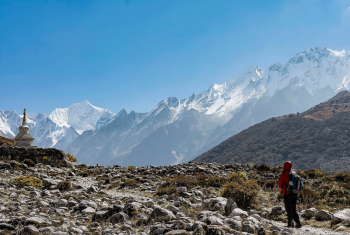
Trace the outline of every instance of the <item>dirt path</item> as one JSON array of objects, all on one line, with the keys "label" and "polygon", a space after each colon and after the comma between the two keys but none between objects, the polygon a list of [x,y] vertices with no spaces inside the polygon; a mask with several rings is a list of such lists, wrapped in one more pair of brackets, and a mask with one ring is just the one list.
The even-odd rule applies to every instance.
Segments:
[{"label": "dirt path", "polygon": [[[318,228],[307,225],[303,225],[303,227],[298,229],[292,229],[293,231],[293,235],[350,235],[350,233],[348,232],[336,232],[332,230],[324,228]],[[281,222],[274,221],[270,221],[273,222],[271,223],[279,227],[283,227],[287,225],[286,224]]]}]

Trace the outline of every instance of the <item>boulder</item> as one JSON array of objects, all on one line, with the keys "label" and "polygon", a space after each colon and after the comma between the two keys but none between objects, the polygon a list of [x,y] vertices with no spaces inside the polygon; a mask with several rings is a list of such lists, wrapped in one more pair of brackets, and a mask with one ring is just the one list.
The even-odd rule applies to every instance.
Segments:
[{"label": "boulder", "polygon": [[165,235],[190,235],[190,233],[188,231],[184,230],[174,230],[172,231],[168,231],[170,232],[165,233]]},{"label": "boulder", "polygon": [[238,207],[236,203],[230,198],[227,199],[227,204],[225,206],[225,215],[228,216],[232,213],[233,209],[237,208]]},{"label": "boulder", "polygon": [[331,212],[325,210],[321,210],[315,215],[315,219],[318,221],[328,221],[333,220],[334,216]]},{"label": "boulder", "polygon": [[242,224],[242,231],[245,232],[253,234],[255,234],[255,227],[253,223],[254,222],[248,221],[244,221]]},{"label": "boulder", "polygon": [[310,208],[305,210],[305,214],[306,218],[312,218],[317,214],[318,210],[315,208]]},{"label": "boulder", "polygon": [[0,230],[15,230],[15,227],[12,225],[5,223],[0,223]]},{"label": "boulder", "polygon": [[234,216],[238,216],[243,219],[243,218],[247,218],[248,217],[248,213],[247,212],[242,210],[243,209],[236,208],[232,211],[232,215]]},{"label": "boulder", "polygon": [[150,213],[149,220],[153,220],[152,219],[156,222],[168,221],[172,220],[176,218],[174,214],[169,210],[159,207],[155,207],[151,214]]},{"label": "boulder", "polygon": [[35,226],[31,225],[24,227],[19,233],[19,235],[39,235],[39,231]]},{"label": "boulder", "polygon": [[94,222],[103,222],[107,220],[108,218],[108,211],[98,211],[93,215],[92,220]]},{"label": "boulder", "polygon": [[346,209],[339,211],[335,213],[332,221],[332,224],[335,224],[340,223],[345,220],[350,220],[350,209]]},{"label": "boulder", "polygon": [[212,198],[204,200],[203,203],[206,209],[213,211],[225,211],[225,207],[227,203],[227,199],[222,197],[215,197],[217,198]]},{"label": "boulder", "polygon": [[122,212],[118,212],[120,213],[117,213],[113,215],[109,218],[109,220],[113,225],[117,223],[121,223],[125,222],[128,218],[128,215]]}]

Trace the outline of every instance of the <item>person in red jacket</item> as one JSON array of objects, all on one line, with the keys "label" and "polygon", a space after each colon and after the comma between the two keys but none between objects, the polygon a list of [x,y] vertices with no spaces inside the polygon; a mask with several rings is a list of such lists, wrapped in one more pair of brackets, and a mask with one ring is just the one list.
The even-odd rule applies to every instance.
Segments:
[{"label": "person in red jacket", "polygon": [[299,228],[302,226],[300,221],[299,216],[296,210],[297,194],[291,193],[292,192],[287,192],[286,189],[289,183],[289,174],[292,170],[292,162],[288,161],[286,161],[283,166],[284,169],[281,174],[279,180],[279,187],[282,191],[283,197],[284,195],[284,200],[285,208],[287,213],[288,223],[287,227],[293,227],[293,220],[294,220],[296,224],[295,228]]}]

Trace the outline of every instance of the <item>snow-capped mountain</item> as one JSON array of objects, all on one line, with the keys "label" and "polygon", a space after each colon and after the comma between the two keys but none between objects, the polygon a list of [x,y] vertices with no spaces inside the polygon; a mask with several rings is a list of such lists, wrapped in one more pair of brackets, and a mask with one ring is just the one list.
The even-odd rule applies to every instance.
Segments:
[{"label": "snow-capped mountain", "polygon": [[[87,101],[83,101],[83,102],[75,104],[67,108],[54,110],[49,116],[43,113],[27,115],[27,124],[30,128],[30,132],[35,139],[33,144],[42,147],[53,147],[65,150],[65,148],[75,140],[79,136],[82,131],[93,130],[100,128],[108,123],[115,115],[111,111],[93,106]],[[23,115],[20,115],[14,111],[10,112],[0,110],[0,130],[3,134],[13,138],[18,132],[18,127],[22,124]]]},{"label": "snow-capped mountain", "polygon": [[[95,129],[97,123],[102,117],[106,120],[109,120],[116,115],[107,109],[96,107],[92,105],[86,100],[82,102],[74,104],[67,108],[58,108],[53,111],[49,116],[51,120],[60,126],[65,127],[72,127],[80,134],[85,131]],[[99,126],[100,128],[101,121]]]},{"label": "snow-capped mountain", "polygon": [[[293,112],[301,112],[313,106],[334,96],[338,91],[350,89],[350,53],[346,51],[336,51],[323,47],[316,47],[297,54],[285,63],[276,63],[264,69],[257,66],[248,66],[230,80],[221,85],[215,84],[200,94],[193,94],[187,98],[179,100],[175,97],[170,97],[160,102],[154,109],[147,113],[127,112],[123,109],[116,115],[107,110],[95,107],[86,101],[63,109],[56,109],[49,116],[38,114],[30,119],[31,131],[43,147],[55,146],[72,153],[82,162],[89,164],[105,164],[140,165],[151,164],[156,165],[177,163],[190,160],[218,144],[227,138],[250,126],[273,116],[278,116]],[[4,135],[14,136],[21,121],[21,116],[8,112],[0,111],[0,130]]]}]

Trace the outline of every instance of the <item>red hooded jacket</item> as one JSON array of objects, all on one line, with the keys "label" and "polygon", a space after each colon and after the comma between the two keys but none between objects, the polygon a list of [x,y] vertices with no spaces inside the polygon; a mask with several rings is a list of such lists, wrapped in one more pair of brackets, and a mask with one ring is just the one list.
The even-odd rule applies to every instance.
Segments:
[{"label": "red hooded jacket", "polygon": [[[289,173],[291,171],[292,167],[292,162],[288,161],[286,161],[283,166],[284,170],[280,176],[279,181],[279,188],[282,189],[282,195],[289,194],[289,192],[286,192],[286,188],[289,182]],[[287,170],[288,172],[286,172]]]}]

